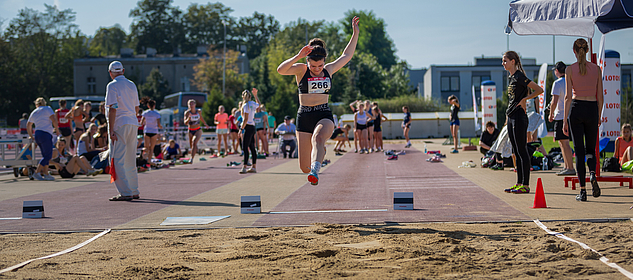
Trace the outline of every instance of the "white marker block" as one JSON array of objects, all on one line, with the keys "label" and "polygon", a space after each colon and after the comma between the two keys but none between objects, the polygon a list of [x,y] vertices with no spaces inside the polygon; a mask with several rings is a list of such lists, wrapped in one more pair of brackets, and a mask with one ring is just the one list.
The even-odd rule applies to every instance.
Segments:
[{"label": "white marker block", "polygon": [[260,196],[241,196],[241,214],[259,214],[261,211],[261,201]]},{"label": "white marker block", "polygon": [[41,218],[45,217],[44,214],[43,200],[39,200],[37,201],[24,201],[23,204],[23,214],[22,218]]},{"label": "white marker block", "polygon": [[413,192],[394,192],[394,210],[413,210],[413,202],[414,204],[413,197]]}]

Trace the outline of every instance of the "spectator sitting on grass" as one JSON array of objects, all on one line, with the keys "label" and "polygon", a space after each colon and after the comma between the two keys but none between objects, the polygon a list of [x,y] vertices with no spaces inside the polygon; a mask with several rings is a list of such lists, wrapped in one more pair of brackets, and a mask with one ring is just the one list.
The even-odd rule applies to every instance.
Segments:
[{"label": "spectator sitting on grass", "polygon": [[[495,126],[495,124],[491,121],[486,122],[486,128],[483,132],[480,138],[479,144],[480,148],[480,152],[484,155],[488,154],[493,144],[499,136],[500,132]],[[496,170],[503,170],[503,160],[500,153],[494,153],[495,160],[496,164],[490,167],[491,169]]]},{"label": "spectator sitting on grass", "polygon": [[73,178],[81,169],[85,172],[87,176],[95,176],[101,173],[103,171],[93,169],[85,157],[81,156],[73,156],[68,154],[65,149],[66,145],[66,142],[64,138],[59,138],[53,151],[52,159],[50,162],[51,165],[54,165],[57,171],[61,178]]}]

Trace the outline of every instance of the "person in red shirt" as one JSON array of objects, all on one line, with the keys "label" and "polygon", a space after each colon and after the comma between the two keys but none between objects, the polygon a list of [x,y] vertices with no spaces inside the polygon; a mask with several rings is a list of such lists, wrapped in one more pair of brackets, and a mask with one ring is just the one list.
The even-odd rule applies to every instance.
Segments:
[{"label": "person in red shirt", "polygon": [[228,119],[229,120],[230,132],[229,137],[230,135],[230,139],[232,142],[231,146],[232,148],[232,153],[237,153],[237,149],[239,140],[238,132],[239,132],[237,125],[236,126],[237,121],[236,112],[239,110],[236,108],[231,109],[231,114]]},{"label": "person in red shirt", "polygon": [[[72,128],[71,121],[65,117],[70,110],[66,108],[68,102],[64,99],[60,99],[59,102],[60,109],[55,110],[55,115],[58,121],[58,125],[61,136],[65,139],[66,143],[72,143],[71,139],[72,137]],[[69,149],[71,147],[65,147],[65,149]]]}]

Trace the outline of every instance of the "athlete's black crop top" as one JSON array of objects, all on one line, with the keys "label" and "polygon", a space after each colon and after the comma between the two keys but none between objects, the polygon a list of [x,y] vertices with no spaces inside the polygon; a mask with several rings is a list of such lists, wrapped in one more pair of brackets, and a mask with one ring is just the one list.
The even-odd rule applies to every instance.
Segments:
[{"label": "athlete's black crop top", "polygon": [[329,74],[327,70],[323,68],[324,77],[312,77],[308,68],[305,73],[300,82],[298,86],[299,93],[302,94],[316,93],[317,94],[328,94],[331,87],[331,79]]}]

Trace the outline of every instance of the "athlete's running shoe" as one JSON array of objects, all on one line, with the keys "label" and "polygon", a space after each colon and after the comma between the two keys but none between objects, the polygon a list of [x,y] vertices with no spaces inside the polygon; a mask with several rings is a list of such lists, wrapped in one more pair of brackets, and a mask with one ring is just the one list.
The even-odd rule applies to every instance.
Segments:
[{"label": "athlete's running shoe", "polygon": [[580,194],[576,196],[576,200],[579,201],[587,201],[587,195],[586,190],[582,190],[581,188]]},{"label": "athlete's running shoe", "polygon": [[592,193],[593,197],[598,197],[601,195],[601,191],[596,178],[595,172],[591,172],[590,179],[590,181],[592,185]]},{"label": "athlete's running shoe", "polygon": [[490,169],[495,170],[504,170],[504,166],[500,164],[497,164],[491,167],[490,168]]},{"label": "athlete's running shoe", "polygon": [[318,174],[313,170],[309,173],[308,177],[308,181],[313,185],[318,185],[318,179],[319,181]]},{"label": "athlete's running shoe", "polygon": [[257,173],[256,168],[252,167],[246,171],[248,172],[246,173]]},{"label": "athlete's running shoe", "polygon": [[456,149],[455,149],[450,152],[452,153],[456,153],[460,152]]},{"label": "athlete's running shoe", "polygon": [[503,190],[508,193],[510,193],[515,190],[519,188],[520,186],[521,188],[521,185],[515,184],[515,185],[508,189]]},{"label": "athlete's running shoe", "polygon": [[512,190],[512,193],[517,194],[526,194],[530,192],[530,188],[523,185],[518,188],[514,190]]},{"label": "athlete's running shoe", "polygon": [[239,173],[242,174],[246,174],[248,171],[246,167],[247,166],[243,166]]},{"label": "athlete's running shoe", "polygon": [[407,143],[405,146],[405,148],[410,148],[411,147],[411,143]]}]

